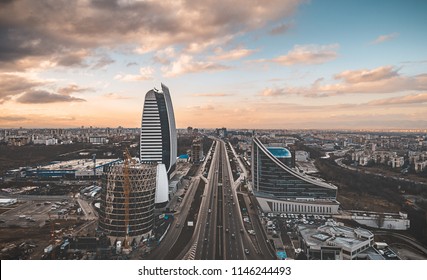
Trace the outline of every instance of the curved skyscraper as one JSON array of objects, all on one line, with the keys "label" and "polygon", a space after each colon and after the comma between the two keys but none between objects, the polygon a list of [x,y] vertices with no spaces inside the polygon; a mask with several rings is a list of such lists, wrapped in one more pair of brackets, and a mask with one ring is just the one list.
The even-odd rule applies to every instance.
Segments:
[{"label": "curved skyscraper", "polygon": [[[159,172],[165,171],[170,175],[175,169],[177,154],[177,138],[174,114],[172,103],[168,87],[161,83],[162,91],[155,89],[148,91],[145,98],[142,116],[140,144],[140,161],[143,163],[150,163],[154,162],[165,165],[159,168]],[[156,195],[156,204],[164,204],[168,201],[163,201],[165,197],[164,193],[168,194],[168,184],[164,180],[160,180],[161,184],[157,186],[157,193],[163,195]],[[164,174],[159,177],[165,178]]]},{"label": "curved skyscraper", "polygon": [[253,190],[260,204],[264,211],[299,213],[316,213],[331,214],[337,212],[339,204],[336,200],[337,192],[337,187],[331,184],[325,182],[317,178],[311,177],[301,173],[290,167],[291,161],[291,155],[288,149],[282,148],[265,147],[258,138],[254,138],[252,145],[252,176]]},{"label": "curved skyscraper", "polygon": [[162,92],[157,91],[156,89],[148,91],[145,97],[142,119],[141,129],[140,150],[140,158],[141,162],[156,162],[165,164],[167,172],[170,173],[175,167],[177,152],[177,141],[176,128],[173,108],[169,90],[165,85],[161,84]]}]

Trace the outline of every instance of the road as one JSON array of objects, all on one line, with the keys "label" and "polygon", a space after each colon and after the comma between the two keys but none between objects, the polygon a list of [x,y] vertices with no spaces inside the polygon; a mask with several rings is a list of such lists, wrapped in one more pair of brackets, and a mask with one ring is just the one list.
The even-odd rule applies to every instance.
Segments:
[{"label": "road", "polygon": [[253,259],[259,259],[258,251],[252,241],[243,224],[243,219],[240,211],[234,182],[231,180],[232,176],[230,163],[225,146],[227,144],[222,141],[216,141],[216,145],[207,179],[208,183],[199,214],[198,223],[198,227],[195,232],[196,237],[193,243],[192,249],[195,250],[195,259],[228,259],[232,260]]},{"label": "road", "polygon": [[[191,205],[199,184],[201,179],[207,182],[205,178],[201,176],[202,171],[204,170],[206,165],[206,160],[199,168],[189,183],[188,190],[185,195],[182,201],[177,205],[172,206],[176,211],[174,214],[175,218],[171,224],[159,246],[155,250],[151,252],[149,258],[152,259],[165,259],[166,257],[177,242],[180,242],[179,237],[183,229],[183,226],[187,218]],[[182,259],[193,244],[196,243],[195,236],[197,237],[198,229],[196,228],[195,232],[191,241],[178,256],[176,259]],[[207,158],[213,153],[212,148],[208,152]],[[196,227],[197,227],[200,228],[200,223],[196,223]],[[205,188],[205,194],[207,189]]]},{"label": "road", "polygon": [[174,214],[175,218],[171,224],[164,238],[157,248],[150,255],[149,259],[165,259],[168,254],[170,249],[173,248],[174,244],[177,242],[181,232],[183,223],[185,222],[190,208],[192,200],[194,196],[200,181],[200,176],[196,176],[191,179],[189,186],[188,191]]},{"label": "road", "polygon": [[[236,188],[239,184],[233,182],[231,169],[225,142],[217,139],[210,153],[212,157],[210,166],[206,178],[199,175],[194,177],[186,195],[175,215],[175,219],[158,248],[150,254],[150,259],[164,259],[170,249],[178,242],[182,224],[185,220],[200,178],[206,182],[203,195],[197,199],[201,199],[200,206],[193,234],[190,241],[175,259],[203,259],[210,260],[275,259],[274,255],[269,250],[264,231],[259,219],[256,209],[250,212],[256,234],[252,235],[248,234],[242,218],[241,207],[245,208],[247,204],[252,204],[247,197],[248,202],[241,206],[238,200]],[[198,172],[205,170],[203,165]]]},{"label": "road", "polygon": [[397,233],[393,232],[385,231],[375,230],[372,232],[376,235],[374,236],[381,236],[383,235],[388,236],[392,236],[396,238],[398,238],[405,241],[413,246],[419,250],[427,256],[427,248],[421,243],[414,239],[409,237],[402,234]]}]

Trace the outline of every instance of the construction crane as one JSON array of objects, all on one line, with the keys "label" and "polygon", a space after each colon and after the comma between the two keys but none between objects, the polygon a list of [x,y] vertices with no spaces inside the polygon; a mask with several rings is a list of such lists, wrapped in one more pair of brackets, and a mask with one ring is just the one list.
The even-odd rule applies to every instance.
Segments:
[{"label": "construction crane", "polygon": [[123,154],[124,156],[124,160],[123,171],[124,179],[123,190],[125,201],[124,199],[125,215],[125,227],[126,233],[124,243],[124,249],[128,250],[130,246],[129,245],[129,209],[130,187],[130,175],[129,166],[132,162],[133,165],[135,162],[132,158],[130,154],[128,149],[126,148]]},{"label": "construction crane", "polygon": [[95,187],[96,183],[96,154],[94,154],[96,153],[92,154],[93,166],[93,184]]}]

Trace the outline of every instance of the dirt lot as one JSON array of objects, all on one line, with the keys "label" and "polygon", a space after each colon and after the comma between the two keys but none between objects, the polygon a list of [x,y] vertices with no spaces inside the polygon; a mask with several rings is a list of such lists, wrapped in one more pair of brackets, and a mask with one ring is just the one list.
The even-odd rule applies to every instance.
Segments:
[{"label": "dirt lot", "polygon": [[66,220],[52,220],[53,225],[47,224],[40,227],[36,225],[28,227],[11,226],[7,227],[2,226],[0,232],[0,259],[4,260],[9,259],[42,259],[43,251],[51,242],[51,233],[53,233],[53,239],[60,243],[63,234],[67,234],[71,228],[75,228],[83,223],[82,221],[72,220],[64,221]]},{"label": "dirt lot", "polygon": [[397,203],[391,202],[383,198],[370,195],[366,194],[360,194],[346,190],[345,188],[340,188],[338,191],[337,200],[340,202],[342,209],[361,210],[367,211],[382,212],[397,212],[401,211],[401,205]]}]

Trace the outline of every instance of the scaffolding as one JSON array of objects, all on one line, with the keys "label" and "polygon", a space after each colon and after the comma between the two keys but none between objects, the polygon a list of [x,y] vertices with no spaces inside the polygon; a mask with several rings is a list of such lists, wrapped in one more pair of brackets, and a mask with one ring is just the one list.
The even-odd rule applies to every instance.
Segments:
[{"label": "scaffolding", "polygon": [[125,156],[124,163],[116,164],[104,167],[104,173],[101,194],[101,202],[99,226],[107,235],[118,240],[124,241],[124,248],[130,244],[130,238],[138,242],[145,236],[150,234],[154,223],[154,213],[156,182],[156,175],[157,169],[156,164],[141,164],[136,162]]}]

